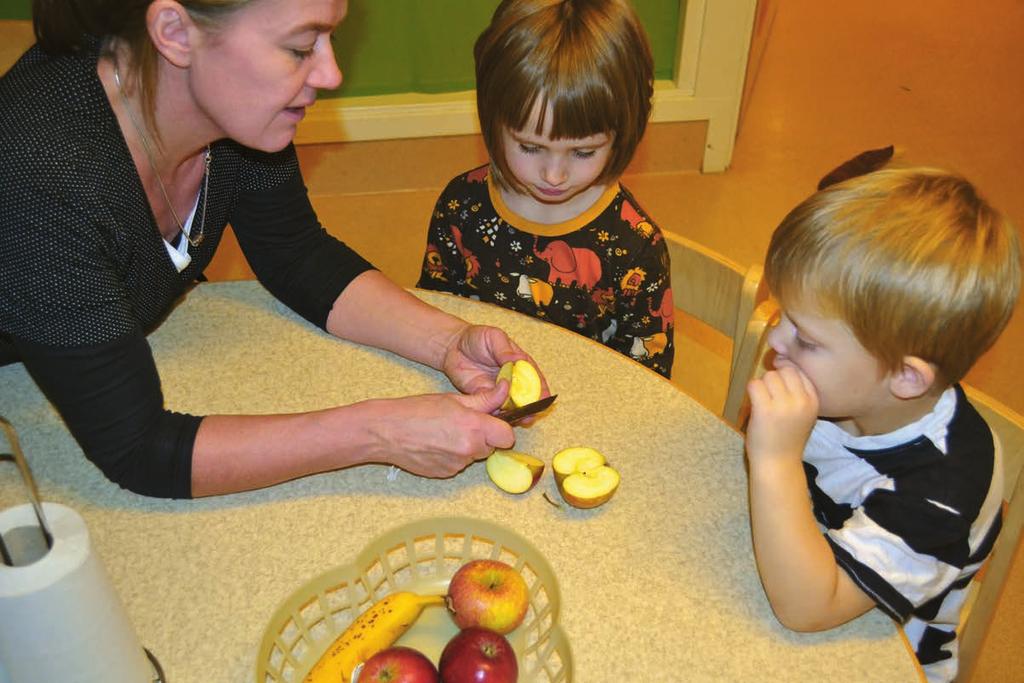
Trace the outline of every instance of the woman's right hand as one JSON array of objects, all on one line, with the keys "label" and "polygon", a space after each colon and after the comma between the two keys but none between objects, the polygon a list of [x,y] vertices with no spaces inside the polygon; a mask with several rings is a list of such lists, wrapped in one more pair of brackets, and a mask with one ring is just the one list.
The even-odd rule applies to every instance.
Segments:
[{"label": "woman's right hand", "polygon": [[362,461],[392,464],[411,473],[426,477],[443,478],[454,476],[475,461],[485,458],[496,448],[511,448],[516,439],[511,426],[490,414],[499,408],[507,396],[508,384],[503,382],[490,389],[470,394],[448,393],[366,401],[351,407],[366,412],[362,419],[369,440]]}]

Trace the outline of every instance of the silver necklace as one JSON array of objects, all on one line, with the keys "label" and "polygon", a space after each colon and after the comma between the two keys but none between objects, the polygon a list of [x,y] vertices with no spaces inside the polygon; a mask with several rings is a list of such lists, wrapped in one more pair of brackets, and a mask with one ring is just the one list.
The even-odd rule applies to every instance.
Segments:
[{"label": "silver necklace", "polygon": [[134,114],[122,85],[116,61],[113,66],[113,73],[116,86],[124,107],[133,126],[138,134],[147,158],[162,194],[180,233],[192,247],[198,247],[203,241],[204,237],[206,209],[208,193],[208,186],[212,156],[210,146],[206,146],[204,161],[203,202],[200,225],[198,233],[193,239],[186,231],[176,212],[158,172],[151,146],[143,129]]}]

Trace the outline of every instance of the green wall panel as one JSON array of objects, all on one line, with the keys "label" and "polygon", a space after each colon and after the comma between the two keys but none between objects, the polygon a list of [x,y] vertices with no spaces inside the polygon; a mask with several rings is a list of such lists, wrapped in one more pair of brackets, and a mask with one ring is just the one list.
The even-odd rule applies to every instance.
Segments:
[{"label": "green wall panel", "polygon": [[[323,93],[324,97],[372,95],[406,92],[438,93],[471,89],[474,85],[472,45],[488,21],[499,0],[351,0],[348,17],[335,33],[334,44],[345,79],[340,89]],[[680,15],[685,5],[678,0],[633,0],[648,33],[654,54],[657,79],[671,79],[674,75]],[[0,19],[30,19],[30,0],[0,0]]]},{"label": "green wall panel", "polygon": [[31,18],[30,5],[30,0],[0,0],[0,20],[7,19],[25,20]]}]

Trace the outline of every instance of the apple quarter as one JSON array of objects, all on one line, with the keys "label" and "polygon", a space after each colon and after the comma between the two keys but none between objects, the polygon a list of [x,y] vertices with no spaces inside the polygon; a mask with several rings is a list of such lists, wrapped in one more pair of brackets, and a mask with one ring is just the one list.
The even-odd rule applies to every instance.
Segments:
[{"label": "apple quarter", "polygon": [[544,462],[527,454],[498,449],[493,452],[486,460],[486,468],[488,475],[494,484],[504,491],[513,494],[521,494],[531,489],[540,478],[544,468]]}]

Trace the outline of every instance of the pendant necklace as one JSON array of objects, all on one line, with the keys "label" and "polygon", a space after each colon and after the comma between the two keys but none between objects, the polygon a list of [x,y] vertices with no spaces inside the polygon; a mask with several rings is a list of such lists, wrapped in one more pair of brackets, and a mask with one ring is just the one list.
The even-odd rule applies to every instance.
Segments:
[{"label": "pendant necklace", "polygon": [[212,157],[210,146],[206,146],[204,161],[203,192],[202,190],[203,202],[199,231],[195,238],[191,237],[184,227],[176,212],[158,172],[153,153],[147,137],[135,116],[130,105],[119,76],[118,66],[115,61],[113,65],[113,76],[121,100],[129,118],[139,137],[151,169],[155,176],[162,195],[181,234],[192,247],[197,247],[203,242],[204,236],[208,186]]}]

